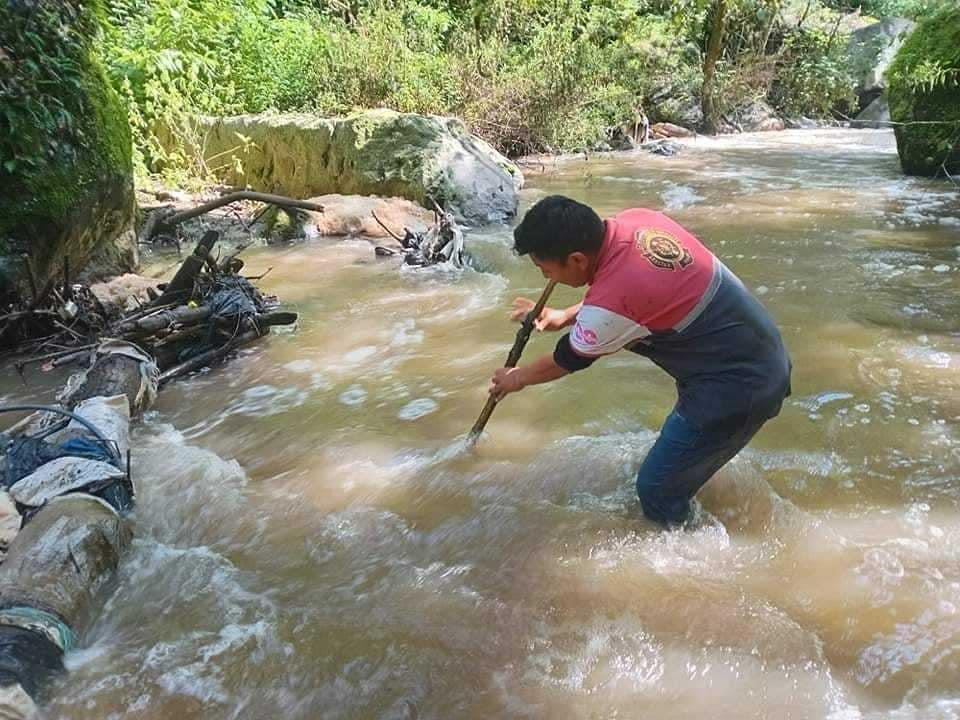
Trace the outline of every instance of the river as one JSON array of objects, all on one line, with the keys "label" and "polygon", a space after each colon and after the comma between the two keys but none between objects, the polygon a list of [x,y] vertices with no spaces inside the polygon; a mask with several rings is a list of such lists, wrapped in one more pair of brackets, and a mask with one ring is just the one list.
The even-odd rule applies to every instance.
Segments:
[{"label": "river", "polygon": [[[261,284],[301,313],[297,330],[278,332],[221,367],[170,385],[134,434],[137,538],[48,708],[51,718],[225,719],[230,718],[934,718],[960,716],[960,197],[950,183],[903,177],[889,131],[819,130],[695,140],[679,156],[616,155],[527,167],[522,209],[548,193],[569,194],[607,215],[630,206],[660,207],[700,236],[772,310],[795,362],[793,394],[777,418],[701,492],[697,521],[686,531],[661,532],[641,517],[633,475],[676,396],[670,379],[644,359],[622,352],[577,375],[509,397],[496,412],[475,455],[457,450],[484,402],[487,378],[503,360],[515,334],[505,315],[515,295],[537,296],[545,281],[527,260],[513,256],[506,228],[468,234],[480,270],[404,269],[374,257],[368,242],[320,240],[244,253],[250,273],[274,268]],[[28,377],[29,387],[5,372],[0,399],[49,400],[64,377]],[[556,337],[538,333],[525,351],[528,359],[552,350]],[[577,290],[561,288],[553,304],[577,302]]]}]

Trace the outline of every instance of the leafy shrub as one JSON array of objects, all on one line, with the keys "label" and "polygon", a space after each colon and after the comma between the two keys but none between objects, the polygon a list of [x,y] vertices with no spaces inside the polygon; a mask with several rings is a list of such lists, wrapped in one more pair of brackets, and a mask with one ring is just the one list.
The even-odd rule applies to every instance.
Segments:
[{"label": "leafy shrub", "polygon": [[352,28],[336,23],[337,30],[331,40],[329,56],[317,60],[323,62],[321,99],[317,109],[340,112],[386,105],[401,112],[444,113],[456,106],[459,86],[456,69],[444,50],[447,36],[454,26],[453,18],[444,11],[414,2],[399,3],[381,2],[371,4],[359,14]]},{"label": "leafy shrub", "polygon": [[299,109],[320,92],[321,79],[316,58],[324,53],[329,41],[317,25],[301,15],[277,17],[269,0],[107,0],[107,27],[101,52],[114,85],[126,100],[136,150],[134,160],[139,173],[162,172],[171,180],[183,182],[192,177],[205,178],[210,173],[196,149],[203,145],[192,120],[198,115]]},{"label": "leafy shrub", "polygon": [[8,0],[0,33],[0,227],[0,244],[6,245],[4,237],[9,229],[22,236],[31,235],[31,226],[55,225],[75,211],[83,191],[99,183],[107,184],[130,174],[130,134],[122,118],[122,110],[90,48],[98,30],[98,3],[87,0]]},{"label": "leafy shrub", "polygon": [[960,171],[960,6],[947,7],[921,22],[901,47],[887,72],[888,94],[892,120],[907,124],[895,126],[898,150],[903,168],[908,174],[935,175],[945,170],[951,173]]},{"label": "leafy shrub", "polygon": [[[337,0],[108,0],[108,25],[101,50],[114,84],[127,99],[140,171],[160,171],[183,178],[209,172],[194,150],[203,142],[192,129],[194,115],[306,110],[339,115],[359,109],[386,106],[401,111],[460,115],[478,133],[509,154],[543,150],[567,150],[594,146],[612,126],[632,121],[639,105],[652,117],[695,126],[700,122],[699,98],[702,82],[702,56],[710,1],[694,0]],[[721,110],[767,95],[785,113],[823,115],[849,99],[852,86],[840,37],[819,19],[838,17],[817,0],[798,4],[812,10],[800,29],[782,13],[780,0],[739,0],[730,7],[731,28],[716,79]]]},{"label": "leafy shrub", "polygon": [[93,16],[79,2],[23,2],[10,2],[5,14],[0,57],[0,104],[3,110],[0,120],[0,151],[2,158],[0,172],[9,176],[19,171],[32,172],[55,160],[71,162],[75,159],[77,146],[85,136],[81,120],[86,104],[84,95],[85,69],[89,44],[87,39],[97,31]]},{"label": "leafy shrub", "polygon": [[844,38],[838,39],[834,33],[816,27],[791,33],[784,42],[771,95],[775,107],[790,116],[826,116],[834,108],[851,106],[855,102],[854,89],[856,81],[845,49],[846,43]]}]

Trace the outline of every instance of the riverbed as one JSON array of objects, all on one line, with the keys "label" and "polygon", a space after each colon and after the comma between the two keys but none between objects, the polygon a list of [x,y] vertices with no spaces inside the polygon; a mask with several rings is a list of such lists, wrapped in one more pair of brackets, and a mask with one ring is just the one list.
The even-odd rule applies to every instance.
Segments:
[{"label": "riverbed", "polygon": [[[483,406],[488,376],[504,359],[515,332],[505,316],[515,295],[537,296],[545,281],[528,260],[513,255],[507,227],[468,233],[476,268],[416,270],[376,257],[367,241],[319,239],[244,253],[251,274],[274,268],[259,284],[301,313],[297,329],[275,333],[222,366],[167,386],[135,434],[136,540],[53,697],[52,718],[699,718],[825,718],[954,717],[960,714],[960,195],[950,182],[903,177],[888,131],[818,130],[693,139],[672,159],[634,152],[529,165],[521,210],[549,193],[568,194],[609,215],[632,205],[662,209],[697,234],[768,307],[780,326],[794,362],[793,393],[780,415],[700,493],[695,523],[685,530],[663,532],[642,518],[633,485],[636,470],[676,397],[671,380],[649,362],[626,352],[604,359],[585,372],[511,396],[497,409],[475,454],[463,454],[458,445]],[[1,400],[50,400],[65,377],[3,373]],[[551,352],[557,335],[536,334],[524,356]],[[553,304],[578,302],[578,290],[561,288]]]}]

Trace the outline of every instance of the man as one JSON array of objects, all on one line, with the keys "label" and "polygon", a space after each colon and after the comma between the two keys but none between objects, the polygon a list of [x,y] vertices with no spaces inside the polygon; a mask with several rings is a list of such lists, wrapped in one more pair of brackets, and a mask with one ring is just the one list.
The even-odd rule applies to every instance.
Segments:
[{"label": "man", "polygon": [[[521,367],[496,370],[490,392],[499,398],[530,385],[552,381],[590,366],[597,358],[625,349],[649,358],[676,380],[679,399],[637,474],[637,491],[646,517],[665,525],[681,524],[690,514],[690,500],[706,481],[745,446],[763,424],[779,413],[784,398],[790,394],[790,360],[773,319],[737,278],[693,235],[661,212],[632,208],[604,221],[589,207],[563,196],[550,196],[532,206],[514,232],[516,252],[529,256],[547,278],[575,287],[590,286],[582,303],[563,310],[546,308],[537,320],[539,330],[574,329],[557,343],[555,351]],[[512,319],[521,319],[535,304],[526,298],[516,299]]]}]

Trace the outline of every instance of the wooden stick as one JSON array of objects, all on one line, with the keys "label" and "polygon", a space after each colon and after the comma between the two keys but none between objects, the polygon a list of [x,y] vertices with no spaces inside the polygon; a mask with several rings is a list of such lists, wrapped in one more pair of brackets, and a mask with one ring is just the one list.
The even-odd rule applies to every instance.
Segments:
[{"label": "wooden stick", "polygon": [[373,210],[371,210],[371,214],[376,222],[393,238],[398,242],[402,242],[402,238],[383,223]]},{"label": "wooden stick", "polygon": [[157,305],[172,301],[181,297],[185,300],[193,290],[195,279],[204,266],[208,255],[219,238],[219,233],[215,231],[207,231],[197,245],[193,253],[185,259],[173,278],[167,285],[162,294],[154,304]]},{"label": "wooden stick", "polygon": [[23,258],[27,277],[31,292],[31,300],[36,299],[38,292],[38,288],[35,275],[30,258],[27,256]]},{"label": "wooden stick", "polygon": [[260,280],[268,275],[272,270],[274,266],[270,266],[262,274],[254,276],[245,276],[247,280],[255,281]]},{"label": "wooden stick", "polygon": [[181,304],[177,302],[166,303],[168,304],[156,305],[152,304],[148,307],[141,307],[122,318],[119,322],[120,325],[133,322],[160,312],[170,308],[177,307]]},{"label": "wooden stick", "polygon": [[54,325],[60,328],[64,331],[73,336],[77,340],[82,341],[86,339],[84,336],[72,329],[72,327],[66,325],[57,320],[53,320]]},{"label": "wooden stick", "polygon": [[171,380],[208,365],[220,359],[235,349],[261,337],[262,333],[256,330],[250,330],[229,341],[223,345],[202,353],[172,367],[162,373],[159,378],[160,388]]},{"label": "wooden stick", "polygon": [[[556,284],[555,280],[549,280],[534,308],[526,315],[517,334],[512,348],[509,353],[504,368],[510,368],[516,367],[524,348],[528,341],[537,319],[543,310]],[[473,449],[498,402],[497,398],[491,393],[481,413],[470,432],[466,441],[467,449]]]},{"label": "wooden stick", "polygon": [[72,290],[70,282],[70,260],[69,255],[65,255],[63,261],[63,284],[62,295],[64,300],[68,300],[72,299]]},{"label": "wooden stick", "polygon": [[41,371],[47,372],[56,368],[82,359],[86,357],[89,358],[90,354],[89,348],[83,348],[75,352],[63,355],[46,363],[41,367]]},{"label": "wooden stick", "polygon": [[283,196],[249,191],[240,191],[225,195],[212,201],[202,204],[194,208],[176,213],[162,220],[162,225],[164,229],[170,228],[188,219],[199,216],[219,207],[241,200],[250,200],[278,205],[282,207],[294,207],[323,213],[324,208],[319,204]]},{"label": "wooden stick", "polygon": [[88,345],[62,350],[47,354],[18,360],[14,365],[20,370],[27,365],[39,362],[56,359],[62,356],[71,354],[77,352],[82,352],[87,351],[95,347],[95,344],[88,344]]},{"label": "wooden stick", "polygon": [[58,313],[52,310],[42,309],[30,309],[32,310],[15,311],[2,316],[0,316],[0,321],[15,321],[36,316],[46,316],[59,317]]}]

